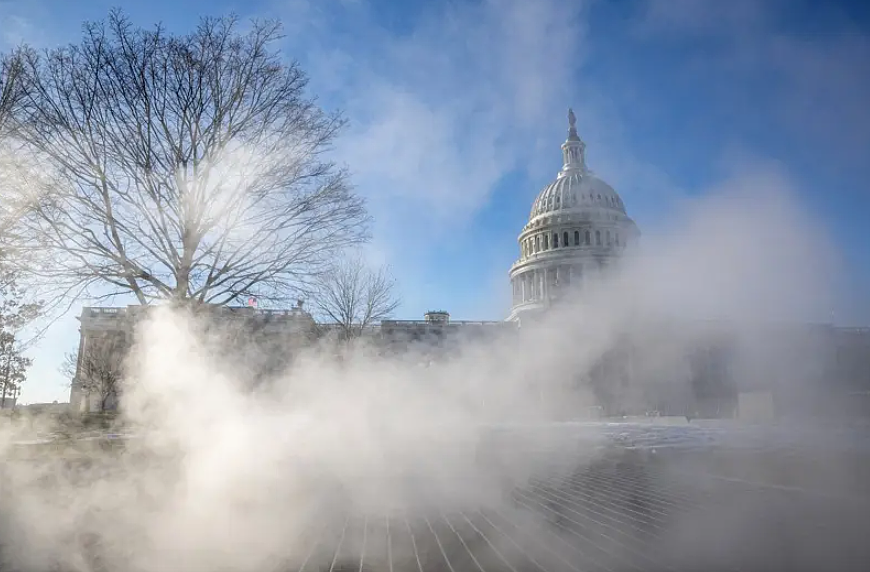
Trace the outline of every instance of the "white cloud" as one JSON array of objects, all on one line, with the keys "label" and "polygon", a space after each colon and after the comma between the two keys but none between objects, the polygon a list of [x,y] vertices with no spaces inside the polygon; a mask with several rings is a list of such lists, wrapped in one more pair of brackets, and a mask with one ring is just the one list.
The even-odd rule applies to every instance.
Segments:
[{"label": "white cloud", "polygon": [[[425,285],[432,252],[445,241],[462,242],[483,208],[503,198],[493,196],[497,184],[510,174],[518,173],[534,183],[520,191],[530,205],[536,193],[553,178],[561,165],[560,145],[567,132],[567,108],[573,106],[582,135],[589,145],[590,166],[630,196],[634,187],[643,186],[644,193],[672,187],[664,174],[630,155],[618,113],[608,96],[582,77],[591,52],[587,35],[589,2],[494,0],[470,3],[440,3],[423,8],[422,14],[398,26],[366,3],[308,3],[292,0],[283,15],[297,32],[295,11],[313,18],[301,37],[291,38],[290,53],[303,48],[305,68],[312,74],[312,91],[343,110],[352,123],[337,142],[336,156],[348,165],[359,191],[368,198],[376,223],[374,249],[391,264],[400,280],[408,309],[418,310],[419,298],[435,295]],[[352,35],[342,35],[325,15],[333,10],[354,21]],[[506,283],[506,267],[495,276],[464,277],[468,284]],[[516,219],[517,232],[526,221]]]},{"label": "white cloud", "polygon": [[[339,141],[338,155],[348,162],[362,191],[372,198],[376,214],[389,216],[394,207],[414,206],[433,222],[467,222],[489,199],[494,185],[506,174],[541,159],[537,143],[548,126],[561,121],[568,105],[582,105],[570,91],[576,75],[585,58],[583,5],[579,3],[502,1],[488,0],[480,4],[453,6],[429,13],[403,34],[390,33],[371,20],[360,24],[370,39],[363,54],[329,48],[313,57],[317,79],[340,92],[347,113],[354,121],[349,132]],[[558,141],[549,141],[548,157],[551,166],[558,160]]]}]

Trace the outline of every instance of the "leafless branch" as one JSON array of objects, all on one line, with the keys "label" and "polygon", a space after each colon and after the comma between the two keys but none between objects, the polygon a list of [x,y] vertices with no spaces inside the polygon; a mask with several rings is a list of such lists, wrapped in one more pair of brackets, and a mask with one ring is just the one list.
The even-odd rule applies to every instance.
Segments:
[{"label": "leafless branch", "polygon": [[360,257],[346,257],[341,259],[327,272],[318,281],[314,303],[316,309],[324,319],[336,325],[344,339],[352,339],[358,337],[366,327],[391,316],[398,306],[400,302],[395,293],[395,284],[386,267],[370,269]]},{"label": "leafless branch", "polygon": [[11,129],[13,123],[12,118],[21,102],[24,94],[22,77],[23,73],[23,51],[17,51],[10,54],[0,56],[0,140],[4,139]]},{"label": "leafless branch", "polygon": [[345,173],[325,157],[344,122],[340,115],[324,113],[306,93],[307,80],[297,63],[287,63],[272,49],[281,32],[277,21],[256,21],[242,34],[234,17],[204,19],[190,35],[173,36],[160,27],[148,30],[135,27],[116,10],[103,22],[86,24],[82,42],[39,55],[27,51],[21,58],[24,81],[21,109],[13,113],[15,138],[23,147],[13,158],[27,185],[1,191],[28,207],[3,241],[29,275],[65,288],[83,287],[85,294],[133,294],[143,305],[161,297],[224,304],[255,296],[264,303],[287,301],[311,285],[341,250],[368,239],[368,218],[363,201],[353,193]]},{"label": "leafless branch", "polygon": [[123,367],[127,349],[122,339],[114,335],[108,335],[103,337],[89,338],[79,352],[68,353],[61,368],[62,373],[68,376],[82,394],[88,397],[96,396],[99,403],[100,411],[105,411],[113,404],[117,404],[121,394],[124,371]]}]

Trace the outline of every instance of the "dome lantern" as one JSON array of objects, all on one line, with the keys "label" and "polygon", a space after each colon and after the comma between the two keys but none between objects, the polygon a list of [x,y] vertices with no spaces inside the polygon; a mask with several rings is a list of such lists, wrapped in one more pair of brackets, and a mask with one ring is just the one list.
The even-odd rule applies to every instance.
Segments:
[{"label": "dome lantern", "polygon": [[562,177],[572,172],[587,173],[585,161],[585,143],[580,139],[576,129],[576,117],[570,107],[568,113],[569,128],[567,140],[562,144],[563,158],[563,167],[558,176]]}]

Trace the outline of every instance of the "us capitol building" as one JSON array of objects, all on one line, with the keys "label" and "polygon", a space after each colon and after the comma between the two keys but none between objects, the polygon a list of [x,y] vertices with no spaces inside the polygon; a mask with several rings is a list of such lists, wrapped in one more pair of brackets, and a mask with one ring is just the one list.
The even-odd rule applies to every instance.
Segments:
[{"label": "us capitol building", "polygon": [[[542,315],[566,294],[619,260],[641,237],[617,191],[587,168],[584,143],[577,133],[575,114],[569,109],[567,139],[562,145],[562,169],[535,197],[528,221],[518,235],[519,258],[509,269],[512,304],[506,321],[453,321],[447,311],[428,311],[421,320],[385,320],[369,331],[387,351],[399,354],[410,347],[435,359],[448,358],[458,345],[473,339],[516,334],[524,321]],[[661,386],[645,383],[647,393],[631,401],[632,411],[626,412],[623,397],[633,384],[625,372],[632,369],[632,354],[617,348],[602,358],[602,366],[597,368],[599,396],[607,414],[638,413],[652,410],[681,415],[691,409],[696,416],[727,417],[737,416],[739,398],[748,383],[729,371],[728,358],[736,341],[722,336],[699,340],[690,353],[691,379]],[[803,340],[823,348],[828,358],[817,384],[821,392],[811,403],[811,415],[870,415],[870,329],[807,325],[796,332],[777,333],[773,335]],[[106,396],[94,395],[83,364],[90,350],[112,338],[111,347],[126,347],[133,336],[135,326],[149,307],[129,306],[125,308],[86,307],[82,310],[77,370],[71,386],[70,404],[74,411],[97,411],[105,409]],[[221,307],[213,310],[223,318],[247,322],[267,337],[273,353],[283,354],[322,335],[329,325],[317,324],[300,302],[289,310],[261,310],[250,307]],[[776,415],[806,414],[807,402],[789,403],[788,380],[777,379],[775,362],[770,377],[760,382]],[[110,399],[111,407],[117,407],[117,399]]]},{"label": "us capitol building", "polygon": [[519,321],[522,315],[541,311],[562,295],[567,289],[604,268],[622,254],[625,248],[636,243],[640,233],[634,222],[627,214],[623,201],[612,187],[592,173],[586,165],[585,145],[578,135],[573,111],[569,110],[568,138],[562,145],[563,165],[553,182],[544,187],[533,202],[529,219],[519,235],[520,259],[511,267],[512,309],[508,320]]}]

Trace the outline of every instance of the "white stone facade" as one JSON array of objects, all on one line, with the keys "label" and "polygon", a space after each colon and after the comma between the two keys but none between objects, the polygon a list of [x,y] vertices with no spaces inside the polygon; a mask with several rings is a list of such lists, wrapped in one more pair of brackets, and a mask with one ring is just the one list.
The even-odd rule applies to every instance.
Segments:
[{"label": "white stone facade", "polygon": [[520,256],[510,269],[510,277],[512,288],[512,309],[509,320],[518,321],[521,315],[546,308],[568,288],[580,286],[584,278],[604,268],[638,240],[640,233],[634,222],[627,214],[622,200],[612,187],[594,175],[586,166],[585,145],[577,134],[574,114],[570,109],[568,139],[562,144],[563,166],[556,178],[539,193],[532,206],[529,220],[518,237]]}]

